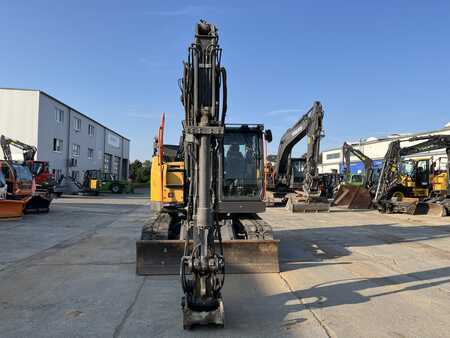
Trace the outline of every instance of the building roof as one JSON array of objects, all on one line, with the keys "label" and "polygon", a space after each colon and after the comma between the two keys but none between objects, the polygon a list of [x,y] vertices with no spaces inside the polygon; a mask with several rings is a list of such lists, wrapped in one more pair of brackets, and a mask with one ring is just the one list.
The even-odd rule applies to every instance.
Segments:
[{"label": "building roof", "polygon": [[[427,131],[414,133],[395,133],[388,136],[377,138],[370,137],[362,141],[347,141],[348,144],[355,145],[366,145],[395,140],[399,139],[408,138],[408,139],[413,137],[425,135],[434,134],[444,131],[450,131],[450,125],[446,124],[443,128],[431,131]],[[326,152],[333,151],[342,150],[342,146],[340,147],[336,147],[324,150],[321,152]]]},{"label": "building roof", "polygon": [[118,135],[124,139],[128,141],[130,141],[131,140],[126,137],[125,137],[121,134],[109,128],[103,124],[92,118],[83,113],[69,105],[41,90],[37,89],[17,88],[0,87],[1,90],[7,90],[28,91],[33,91],[38,92],[65,106],[71,110],[86,118],[91,120],[98,124],[107,130],[108,130]]}]

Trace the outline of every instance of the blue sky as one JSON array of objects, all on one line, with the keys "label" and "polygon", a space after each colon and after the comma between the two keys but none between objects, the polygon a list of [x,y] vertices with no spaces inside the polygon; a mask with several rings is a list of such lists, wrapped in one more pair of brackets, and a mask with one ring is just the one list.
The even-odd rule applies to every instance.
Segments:
[{"label": "blue sky", "polygon": [[[274,140],[269,149],[274,152],[281,134],[311,106],[314,100],[321,100],[325,110],[323,149],[341,145],[343,141],[395,133],[438,129],[450,120],[450,2],[401,0],[357,1],[313,0],[301,1],[62,1],[8,1],[0,0],[0,87],[38,88],[45,91],[130,138],[132,142],[131,158],[148,159],[152,152],[152,139],[156,132],[161,112],[166,112],[166,142],[177,143],[183,114],[177,81],[180,76],[188,45],[192,42],[195,23],[203,17],[219,27],[223,56],[222,63],[227,68],[229,81],[228,122],[263,123],[274,132]],[[302,154],[306,148],[304,142],[295,148],[295,154]]]}]

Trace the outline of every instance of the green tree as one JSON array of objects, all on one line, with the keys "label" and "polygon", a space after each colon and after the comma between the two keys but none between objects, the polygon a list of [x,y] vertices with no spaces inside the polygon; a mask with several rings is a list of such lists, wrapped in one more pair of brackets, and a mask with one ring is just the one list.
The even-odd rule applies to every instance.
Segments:
[{"label": "green tree", "polygon": [[143,162],[141,167],[137,169],[137,182],[144,183],[145,183],[149,182],[150,178],[151,162],[147,160]]},{"label": "green tree", "polygon": [[143,164],[141,161],[137,160],[136,160],[130,164],[130,168],[129,173],[130,171],[130,178],[134,181],[136,181],[138,176],[139,169],[142,168]]}]

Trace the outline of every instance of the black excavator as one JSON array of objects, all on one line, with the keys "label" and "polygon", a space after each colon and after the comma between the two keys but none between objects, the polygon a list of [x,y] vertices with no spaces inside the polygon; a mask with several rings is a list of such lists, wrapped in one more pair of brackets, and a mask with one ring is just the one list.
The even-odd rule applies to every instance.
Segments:
[{"label": "black excavator", "polygon": [[[450,158],[450,135],[430,135],[426,136],[414,137],[405,141],[414,142],[413,146],[401,147],[401,140],[396,140],[391,142],[386,153],[380,174],[373,203],[381,213],[387,213],[428,214],[442,216],[447,215],[450,209],[450,184],[447,185],[447,192],[437,197],[430,198],[431,193],[430,184],[430,173],[418,166],[410,173],[406,173],[401,171],[403,157],[430,151],[442,149],[446,149],[447,156]],[[418,193],[414,194],[414,190],[423,191],[427,191],[427,193]],[[411,190],[411,195],[406,192],[407,189]],[[447,166],[448,173],[450,173],[450,166]],[[409,196],[423,196],[421,197],[407,197]]]},{"label": "black excavator", "polygon": [[[322,124],[324,113],[321,103],[316,100],[310,110],[305,114],[291,127],[282,135],[279,145],[276,159],[276,163],[272,171],[265,169],[270,172],[268,181],[272,183],[267,186],[266,202],[269,206],[274,204],[275,199],[281,199],[285,201],[288,209],[294,212],[300,211],[304,212],[309,211],[324,211],[329,210],[329,205],[327,199],[322,197],[321,181],[318,171],[318,166],[320,154],[320,140],[323,136],[323,129]],[[307,136],[307,153],[301,158],[291,158],[291,154],[293,147],[301,141],[301,140]],[[295,180],[298,176],[302,180]]]},{"label": "black excavator", "polygon": [[227,110],[226,71],[221,65],[222,50],[219,46],[219,37],[217,27],[201,20],[196,27],[194,42],[190,45],[187,60],[184,64],[184,74],[180,82],[181,98],[185,111],[181,139],[176,160],[169,163],[163,153],[162,134],[158,138],[160,145],[152,162],[152,201],[156,211],[142,229],[141,240],[136,241],[137,275],[180,274],[183,293],[182,301],[183,327],[189,329],[195,325],[214,324],[224,326],[224,307],[221,293],[225,273],[252,273],[279,272],[278,255],[278,241],[273,239],[272,228],[256,214],[266,209],[262,199],[264,179],[264,139],[271,135],[260,125],[229,125],[225,123]]},{"label": "black excavator", "polygon": [[[376,185],[376,175],[372,159],[367,156],[362,152],[346,142],[345,141],[342,148],[343,158],[343,173],[344,181],[340,185],[333,201],[333,205],[344,207],[350,209],[367,209],[371,207],[373,197],[375,193]],[[351,155],[353,155],[359,159],[363,164],[364,168],[364,173],[360,176],[362,180],[356,179],[351,174],[350,166],[351,162]]]}]

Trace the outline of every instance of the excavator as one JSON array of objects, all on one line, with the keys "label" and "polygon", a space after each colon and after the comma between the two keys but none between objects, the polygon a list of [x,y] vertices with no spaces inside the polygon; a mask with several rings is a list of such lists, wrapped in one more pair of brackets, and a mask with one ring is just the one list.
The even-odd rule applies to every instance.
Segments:
[{"label": "excavator", "polygon": [[[342,148],[343,158],[343,170],[344,182],[339,187],[333,201],[333,205],[344,207],[350,209],[369,209],[372,203],[372,196],[374,195],[375,181],[376,181],[373,163],[372,159],[367,156],[362,152],[346,142],[345,141]],[[364,165],[364,174],[359,176],[352,175],[350,170],[351,156],[352,155],[356,156]]]},{"label": "excavator", "polygon": [[[271,170],[265,170],[269,173],[269,182],[273,182],[267,186],[266,201],[268,205],[273,205],[276,198],[280,198],[286,200],[286,208],[292,212],[325,211],[329,210],[329,205],[327,199],[322,197],[321,182],[318,172],[318,167],[320,152],[320,140],[323,136],[322,131],[322,124],[324,112],[320,102],[316,101],[310,110],[301,117],[292,127],[288,128],[281,138],[278,149],[275,167]],[[291,154],[293,147],[306,136],[307,138],[307,152],[302,158],[292,159]],[[301,177],[301,184],[299,187],[296,177]]]},{"label": "excavator", "polygon": [[[427,214],[443,216],[447,215],[450,208],[450,187],[447,183],[446,191],[442,192],[437,196],[432,196],[432,187],[430,181],[429,160],[417,161],[412,170],[404,171],[406,161],[402,161],[402,157],[429,151],[442,149],[446,149],[448,158],[450,158],[450,135],[430,135],[426,136],[414,137],[406,140],[415,144],[402,148],[400,140],[391,141],[385,156],[373,202],[380,212],[392,213]],[[447,165],[447,176],[450,169]]]},{"label": "excavator", "polygon": [[271,227],[256,214],[266,210],[263,199],[264,163],[264,138],[270,134],[260,124],[226,124],[227,100],[226,71],[221,65],[222,50],[219,45],[219,35],[216,26],[202,20],[196,26],[194,42],[190,45],[184,67],[183,77],[180,81],[181,99],[185,112],[180,143],[175,161],[169,161],[164,155],[163,122],[160,127],[156,154],[152,159],[151,180],[151,199],[156,210],[142,229],[141,239],[136,242],[136,272],[140,275],[167,274],[180,274],[183,296],[181,302],[184,330],[197,325],[216,325],[223,328],[225,319],[224,304],[221,291],[226,273],[254,273],[279,272],[278,253],[278,241],[274,240]]},{"label": "excavator", "polygon": [[[26,202],[26,211],[48,212],[53,196],[53,188],[55,183],[52,176],[49,171],[49,166],[48,162],[34,160],[37,151],[36,147],[28,145],[20,141],[9,138],[1,134],[0,139],[0,145],[2,149],[4,157],[4,169],[9,168],[10,173],[7,175],[11,184],[9,184],[11,196],[17,195],[20,200],[24,194],[20,192],[14,192],[14,188],[19,183],[14,181],[16,179],[20,179],[18,173],[26,170],[26,168],[32,173],[32,189],[25,194],[31,194],[31,198]],[[11,145],[21,150],[23,154],[23,162],[19,165],[12,160]]]}]

